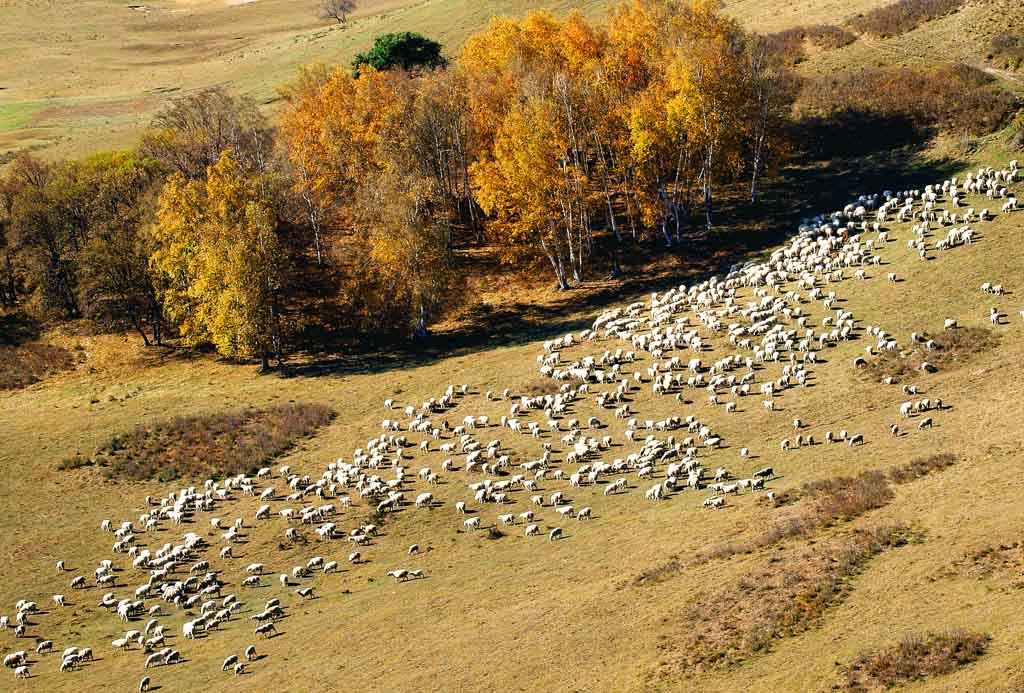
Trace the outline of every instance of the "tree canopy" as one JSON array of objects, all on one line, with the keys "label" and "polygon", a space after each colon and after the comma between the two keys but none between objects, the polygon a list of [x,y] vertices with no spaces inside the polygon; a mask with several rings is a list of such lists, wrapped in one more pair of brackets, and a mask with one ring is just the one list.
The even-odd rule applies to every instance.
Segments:
[{"label": "tree canopy", "polygon": [[369,51],[357,54],[352,65],[357,74],[362,66],[369,66],[380,72],[396,67],[408,70],[419,68],[432,69],[445,66],[446,61],[442,54],[442,44],[416,33],[408,32],[387,33],[376,37]]}]

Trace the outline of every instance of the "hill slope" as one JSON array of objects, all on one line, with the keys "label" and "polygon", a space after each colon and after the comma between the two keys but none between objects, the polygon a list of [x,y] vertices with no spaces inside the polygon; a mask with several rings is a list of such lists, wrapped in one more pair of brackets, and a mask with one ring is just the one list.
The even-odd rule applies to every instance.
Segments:
[{"label": "hill slope", "polygon": [[[867,265],[866,279],[818,280],[823,292],[835,291],[839,302],[828,312],[792,280],[771,294],[800,291],[810,327],[820,334],[839,309],[854,314],[852,338],[821,349],[805,386],[790,386],[774,396],[778,411],[764,410],[758,387],[781,376],[782,363],[757,364],[752,395],[734,398],[724,387],[718,397],[739,403],[735,414],[709,403],[703,387],[685,387],[654,396],[646,369],[679,355],[683,380],[692,350],[677,348],[657,357],[625,341],[609,337],[561,349],[561,364],[621,347],[639,355],[622,373],[640,372],[646,382],[626,396],[642,432],[629,442],[626,421],[595,405],[595,396],[614,387],[592,383],[560,419],[561,433],[551,434],[539,409],[517,415],[544,430],[537,439],[499,426],[512,400],[486,400],[484,393],[509,388],[514,396],[557,388],[536,375],[543,343],[481,349],[407,369],[369,362],[362,370],[288,379],[253,378],[250,372],[203,358],[159,364],[140,370],[77,374],[0,397],[0,464],[5,470],[5,566],[0,598],[8,614],[17,599],[35,599],[44,612],[31,618],[26,639],[0,631],[0,646],[6,654],[51,638],[57,653],[72,645],[92,647],[98,658],[73,672],[58,673],[59,654],[34,656],[25,690],[129,688],[145,673],[166,689],[234,689],[242,683],[220,670],[221,660],[254,642],[264,658],[250,664],[242,684],[251,689],[322,690],[344,684],[372,690],[438,689],[565,690],[820,690],[839,680],[836,664],[907,634],[961,627],[991,633],[992,641],[979,662],[922,686],[964,690],[1011,690],[1024,684],[1016,669],[1024,637],[1015,583],[1022,559],[1009,548],[1002,563],[988,561],[985,547],[1016,546],[1024,520],[1016,489],[1024,382],[1013,375],[1024,354],[1020,293],[1024,285],[1021,212],[998,214],[999,202],[971,195],[966,204],[997,211],[995,221],[974,222],[976,241],[920,258],[907,245],[911,224],[889,221],[880,266]],[[245,605],[232,619],[195,642],[181,638],[181,625],[199,613],[163,604],[168,646],[180,650],[186,662],[144,670],[142,652],[113,652],[109,642],[147,619],[125,624],[96,604],[107,590],[126,598],[147,576],[110,549],[115,538],[98,530],[102,519],[138,521],[155,506],[145,503],[186,485],[109,481],[95,468],[58,472],[57,463],[79,450],[86,454],[137,423],[291,401],[326,402],[340,414],[334,422],[274,464],[274,477],[256,483],[276,490],[275,501],[260,501],[236,491],[178,525],[165,518],[135,541],[153,550],[192,531],[210,543],[167,579],[185,579],[190,562],[205,559]],[[766,487],[780,497],[810,481],[892,468],[923,456],[950,452],[958,458],[952,468],[890,487],[894,497],[877,508],[765,543],[765,529],[793,513],[814,512],[813,500],[773,508],[762,492],[728,495],[720,512],[701,508],[710,491],[677,490],[660,503],[643,499],[645,489],[666,479],[667,461],[656,463],[651,480],[638,479],[635,469],[601,475],[597,484],[570,486],[569,446],[561,439],[571,417],[581,422],[584,436],[611,436],[612,448],[589,457],[609,463],[640,450],[646,422],[693,415],[724,441],[719,449],[700,448],[696,456],[709,475],[720,465],[742,479],[769,465],[777,475]],[[374,499],[359,499],[355,488],[337,490],[355,499],[348,509],[336,498],[287,499],[279,463],[314,481],[340,456],[347,461],[381,431],[381,418],[409,419],[380,405],[388,397],[402,407],[441,397],[449,383],[468,383],[470,392],[431,420],[458,426],[467,415],[490,417],[489,425],[471,432],[482,444],[498,439],[512,466],[493,475],[465,471],[466,454],[444,454],[437,446],[459,440],[411,432],[404,460],[406,502],[428,489],[437,500],[434,509],[402,508],[373,519]],[[867,326],[880,326],[906,350],[912,330],[947,339],[942,326],[952,317],[964,328],[989,329],[996,346],[950,359],[936,352],[937,374],[912,374],[892,386],[852,365],[870,343]],[[312,528],[277,516],[255,523],[253,514],[262,502],[278,510],[334,503],[339,533],[373,520],[381,529],[364,547],[339,538],[318,542]],[[533,506],[528,489],[512,488],[504,505],[476,502],[466,484],[524,473],[516,465],[539,457],[546,442],[554,448],[552,471],[539,484],[546,507]],[[846,567],[835,584],[819,581],[866,528],[905,523],[911,543],[887,547]],[[730,354],[750,355],[685,308],[672,318],[688,318],[703,338],[702,369]],[[495,526],[498,514],[534,511],[542,537],[524,537],[522,522],[495,535],[463,528],[467,516]],[[757,587],[782,576],[818,596],[780,604],[788,626],[768,628],[777,592]],[[269,598],[280,598],[287,614],[270,640],[255,640],[251,619]],[[231,559],[218,558],[221,531],[210,528],[210,517],[244,518],[245,529]],[[284,589],[276,577],[315,556],[340,562],[339,572],[300,578]],[[943,399],[943,409],[900,418],[904,384],[918,385],[921,397]],[[558,490],[574,508],[592,507],[590,522],[558,517],[548,497]],[[687,658],[718,648],[744,665],[692,667]],[[93,586],[92,571],[103,557],[115,560],[117,587]],[[257,589],[238,586],[249,563],[264,562],[267,574]],[[779,441],[795,439],[794,417],[817,444],[783,452]],[[826,432],[863,434],[863,446],[823,442]],[[396,582],[385,572],[402,567],[423,569],[425,579]],[[978,290],[982,282],[1002,283],[1009,294],[997,299]],[[440,474],[437,486],[410,479],[423,466]],[[626,477],[627,492],[605,496],[606,482]],[[662,440],[696,435],[685,430],[648,432]],[[934,225],[927,238],[930,249],[949,230]],[[987,322],[992,303],[1006,315],[997,327]],[[297,527],[309,542],[286,541],[286,527]],[[741,306],[758,297],[744,286],[734,299]],[[87,576],[86,590],[68,589],[72,576]],[[303,602],[295,591],[312,586],[319,598]],[[68,607],[51,607],[53,593],[66,594]],[[562,527],[564,539],[549,542],[542,534]],[[350,565],[345,558],[355,548],[365,561]],[[456,513],[456,501],[467,501],[472,515]],[[445,457],[454,458],[456,470],[441,472]],[[57,559],[65,560],[69,572],[54,574]],[[888,430],[894,421],[905,431],[896,438]],[[723,541],[750,548],[726,552]],[[918,430],[927,415],[935,427]],[[387,464],[375,473],[393,478]]]}]

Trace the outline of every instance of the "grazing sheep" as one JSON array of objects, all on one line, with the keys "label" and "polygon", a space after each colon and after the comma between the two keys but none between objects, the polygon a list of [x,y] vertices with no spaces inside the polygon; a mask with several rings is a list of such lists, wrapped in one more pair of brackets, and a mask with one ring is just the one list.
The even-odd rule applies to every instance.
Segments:
[{"label": "grazing sheep", "polygon": [[561,539],[563,535],[561,527],[556,527],[549,531],[548,537],[549,541],[554,541],[557,539]]},{"label": "grazing sheep", "polygon": [[539,534],[539,526],[536,524],[530,524],[525,527],[524,534],[526,536],[534,536]]},{"label": "grazing sheep", "polygon": [[245,649],[244,654],[245,658],[249,661],[255,660],[256,656],[256,649],[254,645],[250,645]]}]

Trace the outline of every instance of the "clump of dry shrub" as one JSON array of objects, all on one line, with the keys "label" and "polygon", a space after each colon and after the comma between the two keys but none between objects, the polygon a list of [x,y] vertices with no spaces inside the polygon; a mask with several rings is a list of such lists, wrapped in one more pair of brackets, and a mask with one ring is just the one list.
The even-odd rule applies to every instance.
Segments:
[{"label": "clump of dry shrub", "polygon": [[1019,35],[1007,33],[999,33],[991,39],[989,52],[987,56],[988,60],[998,67],[1014,71],[1024,69],[1024,35]]},{"label": "clump of dry shrub", "polygon": [[46,376],[73,368],[76,362],[75,356],[70,350],[46,343],[37,342],[14,346],[0,345],[0,390],[11,390],[23,388],[40,381]]},{"label": "clump of dry shrub", "polygon": [[794,27],[770,34],[765,37],[774,53],[782,57],[785,62],[791,65],[796,65],[805,60],[807,56],[804,44],[809,42],[817,48],[823,50],[834,50],[850,44],[856,41],[856,35],[846,29],[835,25],[825,24],[819,24]]},{"label": "clump of dry shrub", "polygon": [[103,467],[106,477],[134,480],[155,479],[168,482],[181,477],[216,477],[242,473],[252,473],[289,449],[301,439],[309,436],[332,419],[335,413],[326,405],[307,403],[291,403],[262,409],[247,409],[235,412],[182,417],[150,425],[140,425],[126,434],[115,436],[98,450],[91,459],[77,455],[61,463],[58,468],[71,470],[91,463]]},{"label": "clump of dry shrub", "polygon": [[953,453],[946,452],[915,458],[905,464],[891,468],[888,472],[889,479],[894,483],[900,484],[909,482],[927,475],[935,471],[943,470],[957,462],[958,456]]},{"label": "clump of dry shrub", "polygon": [[910,32],[926,22],[943,17],[956,11],[964,4],[965,0],[899,0],[893,3],[856,16],[846,23],[859,33],[867,33],[882,37],[895,36]]},{"label": "clump of dry shrub", "polygon": [[517,394],[534,397],[549,394],[558,394],[560,383],[550,378],[539,377],[531,380],[520,386],[516,391]]},{"label": "clump of dry shrub", "polygon": [[985,652],[991,638],[987,634],[965,630],[952,630],[944,633],[908,634],[898,643],[882,649],[861,654],[846,668],[843,685],[844,690],[857,691],[889,687],[929,676],[947,674],[980,658]]},{"label": "clump of dry shrub", "polygon": [[901,381],[919,374],[921,365],[926,361],[941,369],[959,366],[970,361],[974,356],[989,351],[998,344],[998,337],[991,329],[974,327],[962,327],[949,331],[934,339],[935,350],[927,350],[922,344],[916,344],[909,350],[901,352],[891,351],[882,352],[869,361],[863,372],[873,380],[881,380],[889,376]]},{"label": "clump of dry shrub", "polygon": [[848,578],[857,574],[872,558],[889,549],[903,545],[916,537],[906,525],[887,524],[854,531],[832,540],[805,547],[798,552],[774,556],[761,566],[722,586],[712,594],[704,594],[680,614],[681,632],[664,638],[660,646],[662,650],[661,677],[671,678],[697,668],[733,666],[752,656],[769,650],[773,641],[799,634],[817,626],[826,610],[843,602],[853,588]]},{"label": "clump of dry shrub", "polygon": [[1017,108],[1015,96],[999,86],[995,78],[981,70],[964,64],[947,64],[923,69],[904,67],[881,67],[810,77],[805,80],[796,104],[798,112],[805,117],[823,117],[830,121],[841,120],[845,136],[863,137],[863,128],[858,127],[857,114],[870,127],[873,120],[879,117],[893,121],[907,121],[921,133],[931,130],[979,135],[991,133],[1002,127]]}]

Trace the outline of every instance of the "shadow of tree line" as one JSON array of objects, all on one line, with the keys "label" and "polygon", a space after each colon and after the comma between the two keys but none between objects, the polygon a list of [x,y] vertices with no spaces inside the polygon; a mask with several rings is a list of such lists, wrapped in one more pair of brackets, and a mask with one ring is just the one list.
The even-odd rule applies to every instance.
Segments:
[{"label": "shadow of tree line", "polygon": [[[749,182],[737,181],[720,200],[715,211],[722,226],[703,239],[666,249],[653,240],[644,242],[637,250],[640,255],[671,255],[671,270],[647,272],[642,264],[615,282],[590,280],[581,291],[567,291],[563,300],[542,306],[524,300],[501,306],[480,304],[470,308],[460,326],[411,342],[384,335],[360,335],[341,345],[330,343],[332,335],[317,335],[317,353],[302,354],[303,362],[290,364],[281,370],[281,377],[318,377],[370,373],[429,364],[444,358],[462,356],[497,347],[517,346],[585,329],[602,310],[683,284],[691,284],[724,272],[733,264],[757,258],[792,234],[802,220],[840,208],[860,195],[917,188],[947,178],[963,169],[967,162],[961,159],[924,157],[924,150],[935,133],[901,116],[882,116],[852,109],[825,118],[807,117],[794,124],[790,137],[800,148],[778,174],[766,180],[757,204],[749,202]],[[538,275],[538,282],[550,281],[546,273]]]}]

